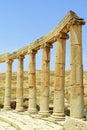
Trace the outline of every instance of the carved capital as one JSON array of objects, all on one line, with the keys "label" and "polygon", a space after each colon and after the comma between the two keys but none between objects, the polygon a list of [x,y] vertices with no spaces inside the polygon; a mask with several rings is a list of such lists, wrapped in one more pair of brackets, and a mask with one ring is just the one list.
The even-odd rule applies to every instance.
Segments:
[{"label": "carved capital", "polygon": [[58,38],[63,39],[68,39],[69,37],[69,35],[67,33],[63,32],[59,33],[59,34]]},{"label": "carved capital", "polygon": [[85,23],[84,19],[80,18],[74,18],[70,21],[69,25],[71,26],[72,25],[84,25]]},{"label": "carved capital", "polygon": [[41,47],[41,49],[46,48],[53,48],[53,45],[49,43],[44,43],[46,44],[41,45],[40,49]]},{"label": "carved capital", "polygon": [[85,23],[84,19],[80,18],[73,18],[67,25],[66,27],[68,31],[70,30],[70,26],[75,25],[84,25]]},{"label": "carved capital", "polygon": [[28,54],[34,54],[34,56],[37,52],[37,50],[28,50]]},{"label": "carved capital", "polygon": [[13,60],[11,59],[6,59],[6,63],[11,64],[12,64]]},{"label": "carved capital", "polygon": [[19,55],[18,58],[20,60],[22,60],[26,57],[23,55]]}]

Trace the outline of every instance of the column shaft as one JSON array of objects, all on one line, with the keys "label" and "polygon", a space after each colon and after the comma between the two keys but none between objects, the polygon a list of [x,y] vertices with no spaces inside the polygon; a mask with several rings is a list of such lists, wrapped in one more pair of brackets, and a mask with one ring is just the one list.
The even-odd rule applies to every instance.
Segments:
[{"label": "column shaft", "polygon": [[65,101],[64,97],[64,93],[65,77],[65,58],[66,44],[66,40],[68,37],[69,36],[65,33],[62,34],[61,32],[61,34],[57,40],[56,47],[56,58],[55,69],[54,84],[54,105],[53,116],[57,117],[55,118],[63,119],[64,117],[64,99]]},{"label": "column shaft", "polygon": [[71,25],[70,30],[70,38],[71,56],[70,54],[71,58],[71,62],[70,60],[71,68],[70,77],[71,85],[70,100],[70,105],[71,109],[70,113],[71,117],[79,118],[83,118],[83,109],[84,111],[83,107],[84,109],[83,104],[84,106],[83,97],[83,72],[82,57],[82,25],[78,24],[79,25]]},{"label": "column shaft", "polygon": [[49,115],[49,90],[50,76],[50,47],[52,46],[46,46],[41,49],[43,49],[42,58],[42,65],[41,80],[41,91],[40,94],[41,92],[40,105],[40,110],[39,114],[44,115]]},{"label": "column shaft", "polygon": [[24,56],[19,56],[18,59],[18,64],[17,77],[17,85],[16,98],[16,110],[19,111],[23,111],[23,62]]},{"label": "column shaft", "polygon": [[30,53],[29,67],[29,105],[28,109],[29,113],[33,114],[37,113],[36,106],[36,51],[32,50]]},{"label": "column shaft", "polygon": [[5,92],[4,105],[4,109],[9,110],[10,109],[11,97],[11,85],[12,71],[12,60],[9,60],[5,63],[7,63],[6,72],[6,79],[5,88]]}]

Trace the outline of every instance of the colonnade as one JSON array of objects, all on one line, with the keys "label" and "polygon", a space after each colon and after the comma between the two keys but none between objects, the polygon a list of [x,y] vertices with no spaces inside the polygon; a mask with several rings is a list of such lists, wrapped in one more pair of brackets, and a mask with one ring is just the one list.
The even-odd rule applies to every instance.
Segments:
[{"label": "colonnade", "polygon": [[[70,116],[76,118],[82,119],[83,117],[84,104],[83,97],[83,72],[82,53],[82,26],[84,23],[83,21],[75,20],[77,21],[73,20],[65,27],[69,29],[66,32],[64,27],[64,31],[62,31],[56,36],[54,41],[56,42],[56,53],[55,64],[54,83],[54,95],[53,108],[53,112],[52,117],[54,117],[60,119],[64,119],[65,114],[64,113],[64,109],[65,105],[64,100],[65,102],[65,69],[66,41],[69,38],[68,31],[70,31],[70,67],[71,65],[70,74],[70,86],[71,90],[70,95]],[[49,108],[49,104],[50,76],[50,51],[53,46],[53,42],[46,42],[40,46],[39,49],[34,49],[28,50],[27,54],[30,56],[29,63],[28,79],[29,81],[29,101],[28,112],[32,114],[33,114],[37,113],[36,106],[36,55],[38,50],[42,48],[42,62],[41,79],[41,83],[40,102],[40,109],[39,114],[42,115],[48,116],[50,115]],[[24,59],[25,55],[21,55],[17,57],[18,59],[17,81],[16,101],[16,110],[19,111],[23,111],[23,67]],[[10,108],[11,94],[11,85],[12,67],[12,63],[13,59],[8,59],[6,62],[7,66],[6,73],[6,82],[5,89],[4,108],[5,110],[9,110]]]}]

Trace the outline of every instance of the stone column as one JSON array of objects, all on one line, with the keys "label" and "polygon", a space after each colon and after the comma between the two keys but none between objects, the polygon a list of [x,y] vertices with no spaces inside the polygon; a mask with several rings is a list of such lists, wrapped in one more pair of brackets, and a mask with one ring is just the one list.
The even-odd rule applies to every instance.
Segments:
[{"label": "stone column", "polygon": [[4,104],[4,109],[7,110],[12,109],[10,108],[11,98],[11,87],[12,73],[12,60],[8,60],[7,62],[6,60],[7,65],[6,70],[6,78],[5,87],[5,91]]},{"label": "stone column", "polygon": [[29,60],[29,73],[28,71],[29,79],[29,99],[28,112],[32,114],[33,114],[37,113],[36,104],[36,55],[37,51],[33,50],[29,52],[30,59]]},{"label": "stone column", "polygon": [[64,119],[64,99],[65,101],[64,97],[64,93],[65,79],[65,58],[66,44],[66,40],[68,37],[69,36],[65,33],[60,33],[59,37],[57,38],[56,47],[56,56],[55,69],[54,84],[54,104],[53,115],[51,116],[55,116],[54,117],[59,119],[60,120]]},{"label": "stone column", "polygon": [[83,71],[82,56],[82,25],[79,23],[75,24],[72,24],[70,27],[70,48],[71,50],[70,55],[71,53],[70,58],[71,61],[70,62],[71,67],[70,76],[71,87],[70,98],[70,116],[75,118],[79,118],[79,119],[83,118],[84,108],[83,93],[84,89],[83,91]]},{"label": "stone column", "polygon": [[49,115],[49,87],[50,83],[49,85],[50,81],[50,49],[52,46],[53,45],[45,44],[47,45],[43,45],[41,48],[43,49],[42,58],[42,65],[41,80],[41,88],[40,95],[41,93],[40,104],[40,110],[39,114],[43,115],[47,115],[45,116]]},{"label": "stone column", "polygon": [[23,64],[24,56],[19,56],[18,59],[18,64],[17,77],[17,84],[16,97],[16,110],[19,111],[23,111]]}]

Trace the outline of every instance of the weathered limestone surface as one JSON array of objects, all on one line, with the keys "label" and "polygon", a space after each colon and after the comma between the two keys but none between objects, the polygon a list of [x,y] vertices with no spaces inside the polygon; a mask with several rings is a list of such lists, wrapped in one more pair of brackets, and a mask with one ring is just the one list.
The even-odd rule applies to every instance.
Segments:
[{"label": "weathered limestone surface", "polygon": [[87,130],[87,123],[83,121],[76,119],[68,117],[67,118],[64,124],[64,130]]},{"label": "weathered limestone surface", "polygon": [[[76,21],[80,22],[79,21],[82,23],[85,23],[84,19],[78,17],[73,11],[69,11],[62,21],[57,25],[54,29],[44,36],[31,43],[16,51],[13,51],[15,52],[9,54],[8,52],[9,59],[17,59],[18,56],[22,55],[26,55],[28,52],[29,51],[33,49],[37,50],[40,49],[41,45],[45,44],[46,43],[52,43],[56,41],[58,36],[60,33],[61,32],[66,32],[66,33],[70,31],[70,24],[73,23],[78,22]],[[7,57],[7,54],[1,54],[0,57],[0,62],[5,62]]]},{"label": "weathered limestone surface", "polygon": [[45,115],[49,115],[49,92],[50,78],[50,50],[51,46],[49,45],[50,46],[44,45],[46,46],[42,46],[43,53],[42,56],[42,65],[41,80],[41,87],[40,92],[41,90],[41,95],[40,98],[41,96],[40,101],[40,110],[39,114]]},{"label": "weathered limestone surface", "polygon": [[71,50],[71,70],[70,74],[71,80],[70,78],[71,84],[71,88],[70,99],[71,113],[71,117],[82,118],[83,118],[83,109],[84,111],[83,104],[84,100],[83,99],[83,95],[84,91],[83,86],[83,71],[82,56],[82,25],[79,23],[78,23],[74,25],[71,25],[70,30],[70,34]]},{"label": "weathered limestone surface", "polygon": [[30,57],[29,64],[29,70],[28,74],[29,84],[29,108],[28,109],[29,113],[33,113],[33,114],[37,112],[36,107],[36,55],[37,51],[33,51],[29,52]]},{"label": "weathered limestone surface", "polygon": [[53,116],[55,116],[59,118],[63,118],[64,116],[64,94],[65,96],[64,92],[65,78],[65,56],[66,44],[66,40],[68,37],[68,35],[64,33],[61,33],[57,40],[56,47],[56,58],[55,69],[54,84],[54,105]]},{"label": "weathered limestone surface", "polygon": [[4,109],[9,110],[7,109],[11,109],[10,108],[11,94],[11,80],[12,76],[11,78],[12,74],[12,60],[9,60],[5,63],[7,64],[6,69],[6,79],[5,88],[5,92],[4,105]]},{"label": "weathered limestone surface", "polygon": [[82,27],[85,23],[84,19],[78,17],[73,11],[69,11],[62,21],[51,31],[49,33],[24,47],[12,53],[8,53],[0,55],[0,62],[4,62],[8,61],[7,64],[6,78],[5,95],[4,108],[6,109],[10,109],[11,93],[11,83],[12,65],[12,61],[15,59],[19,58],[18,61],[17,82],[17,94],[16,98],[17,103],[16,110],[21,111],[23,110],[23,62],[24,56],[29,54],[30,56],[29,71],[28,75],[29,77],[28,89],[29,87],[29,106],[28,111],[31,113],[36,113],[36,62],[35,60],[36,52],[41,49],[43,54],[42,57],[42,62],[41,83],[41,89],[40,93],[41,97],[40,102],[40,111],[39,113],[43,115],[49,115],[49,96],[50,76],[49,74],[50,70],[50,47],[51,49],[53,42],[57,42],[56,50],[56,54],[54,84],[54,106],[53,116],[59,117],[63,117],[64,115],[64,103],[65,97],[64,99],[65,93],[64,89],[65,81],[65,61],[66,41],[67,37],[68,39],[68,34],[66,33],[70,32],[70,41],[71,57],[70,61],[71,69],[70,76],[71,86],[70,101],[71,117],[79,118],[83,118],[83,103],[84,105],[83,98],[83,74],[82,53]]},{"label": "weathered limestone surface", "polygon": [[17,111],[17,113],[13,111],[0,111],[0,130],[63,130],[63,126],[56,121],[54,122],[50,121],[50,120],[49,118],[45,118],[44,121],[41,117],[40,119],[37,115],[29,115],[29,113],[27,112],[18,113]]},{"label": "weathered limestone surface", "polygon": [[16,110],[19,111],[23,111],[23,64],[24,56],[20,56],[19,58],[18,56],[18,64],[17,77],[17,85],[16,98]]}]

